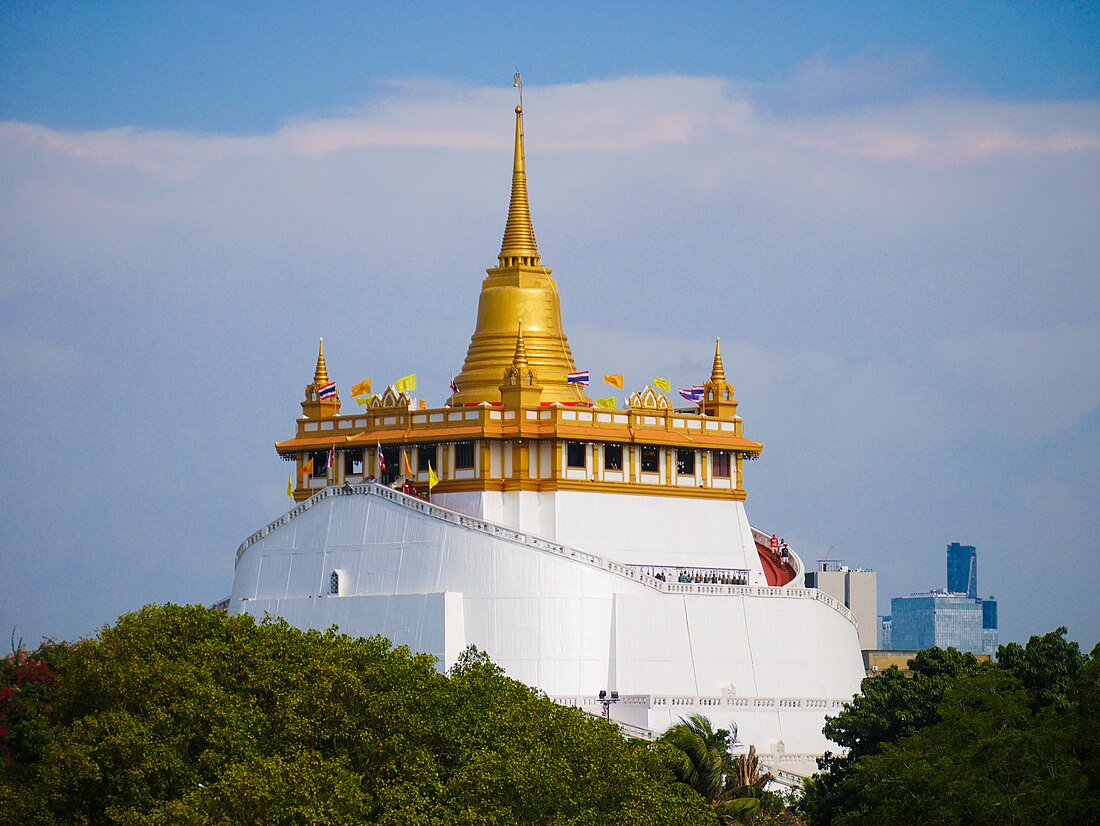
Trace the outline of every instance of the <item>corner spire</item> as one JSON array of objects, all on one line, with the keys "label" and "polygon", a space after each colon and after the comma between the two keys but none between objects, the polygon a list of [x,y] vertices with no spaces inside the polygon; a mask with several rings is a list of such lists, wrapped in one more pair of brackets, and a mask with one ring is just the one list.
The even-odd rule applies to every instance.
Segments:
[{"label": "corner spire", "polygon": [[320,338],[319,347],[319,353],[316,366],[314,380],[314,386],[319,388],[329,383],[329,379],[327,371],[327,367],[325,359],[323,343],[323,338]]},{"label": "corner spire", "polygon": [[341,407],[341,403],[335,385],[331,384],[327,369],[322,338],[319,342],[319,349],[316,367],[312,383],[305,386],[304,391],[304,399],[301,403],[304,416],[311,419],[323,418],[339,415]]},{"label": "corner spire", "polygon": [[516,116],[515,141],[511,197],[501,250],[498,256],[499,267],[522,265],[536,267],[542,266],[532,225],[526,183],[522,105],[515,108]]},{"label": "corner spire", "polygon": [[714,359],[712,369],[711,381],[717,383],[722,383],[726,382],[726,378],[720,350],[720,338],[716,338],[716,346]]}]

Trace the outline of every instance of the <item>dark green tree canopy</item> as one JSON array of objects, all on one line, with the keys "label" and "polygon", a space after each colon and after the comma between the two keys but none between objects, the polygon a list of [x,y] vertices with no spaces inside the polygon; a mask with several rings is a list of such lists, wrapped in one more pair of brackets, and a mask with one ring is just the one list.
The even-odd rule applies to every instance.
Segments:
[{"label": "dark green tree canopy", "polygon": [[1100,660],[1082,655],[1076,643],[1065,641],[1066,628],[1061,628],[1020,645],[1001,646],[996,664],[981,664],[971,655],[937,649],[921,652],[910,663],[911,677],[893,669],[863,683],[862,693],[825,727],[825,733],[849,751],[819,760],[821,770],[808,783],[801,807],[812,823],[841,825],[933,823],[942,824],[1074,824],[1100,822]]},{"label": "dark green tree canopy", "polygon": [[4,761],[0,785],[0,822],[26,824],[209,824],[686,823],[714,823],[707,803],[671,777],[651,745],[625,740],[612,725],[558,705],[510,679],[476,650],[468,651],[448,676],[437,672],[432,658],[392,648],[384,638],[354,639],[335,632],[300,631],[281,621],[259,622],[195,607],[163,606],[124,616],[94,639],[17,654],[0,663],[0,747]]}]

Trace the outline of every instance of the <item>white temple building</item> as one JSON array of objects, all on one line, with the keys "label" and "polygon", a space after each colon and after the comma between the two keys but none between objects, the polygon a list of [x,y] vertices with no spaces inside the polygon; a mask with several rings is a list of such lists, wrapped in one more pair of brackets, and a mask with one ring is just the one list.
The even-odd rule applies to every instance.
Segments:
[{"label": "white temple building", "polygon": [[280,455],[294,463],[296,508],[244,540],[237,553],[229,612],[276,615],[301,628],[338,628],[349,635],[381,635],[450,666],[467,645],[476,644],[511,676],[541,690],[558,702],[605,714],[635,735],[658,733],[684,716],[704,713],[718,728],[736,724],[740,742],[754,744],[768,766],[798,776],[815,770],[814,759],[830,747],[821,727],[858,690],[864,673],[855,618],[843,604],[819,590],[802,587],[804,567],[796,552],[781,557],[748,522],[743,469],[764,447],[746,437],[718,346],[709,379],[696,389],[698,401],[681,410],[651,386],[632,394],[626,407],[593,405],[580,382],[563,328],[557,286],[538,254],[527,197],[522,112],[518,106],[511,200],[502,249],[482,284],[474,336],[446,405],[432,409],[393,385],[377,396],[356,385],[370,400],[345,416],[322,349],[292,438],[275,445]]}]

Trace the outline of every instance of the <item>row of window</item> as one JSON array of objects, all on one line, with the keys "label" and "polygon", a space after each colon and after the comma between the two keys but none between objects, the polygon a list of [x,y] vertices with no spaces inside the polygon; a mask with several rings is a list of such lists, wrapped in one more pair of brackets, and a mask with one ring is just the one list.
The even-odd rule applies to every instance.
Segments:
[{"label": "row of window", "polygon": [[[566,446],[566,465],[572,469],[587,469],[587,443],[570,441]],[[660,456],[661,448],[653,446],[641,446],[639,459],[640,469],[642,473],[658,473],[660,469]],[[603,465],[605,470],[618,471],[623,470],[623,446],[618,444],[604,444],[603,449]],[[711,451],[712,461],[712,476],[719,478],[729,478],[731,474],[731,452],[718,450]],[[691,475],[695,474],[696,454],[695,449],[677,449],[675,453],[676,469],[678,474]]]},{"label": "row of window", "polygon": [[[415,445],[417,471],[426,472],[431,468],[438,472],[440,465],[438,459],[438,445]],[[381,449],[382,458],[385,469],[383,475],[394,478],[404,472],[403,461],[398,447],[387,446]],[[474,469],[474,444],[468,441],[452,443],[456,470]],[[365,450],[341,450],[340,454],[343,458],[345,476],[361,475],[364,471],[364,462]],[[315,451],[308,454],[308,458],[313,461],[313,477],[325,477],[328,472],[328,451]]]},{"label": "row of window", "polygon": [[[469,470],[475,467],[474,443],[467,441],[452,443],[456,470]],[[587,469],[587,442],[568,441],[566,445],[566,465],[572,469]],[[427,472],[430,466],[438,472],[438,445],[415,445],[417,472]],[[384,475],[392,479],[404,472],[399,447],[388,446],[381,449],[385,470]],[[623,446],[619,444],[603,444],[603,467],[609,471],[622,471],[624,466]],[[640,471],[644,473],[659,473],[661,447],[642,446],[639,452]],[[361,475],[364,471],[364,450],[342,450],[345,476]],[[712,459],[712,475],[717,478],[730,478],[732,464],[730,451],[710,451]],[[677,449],[675,453],[676,473],[683,475],[695,474],[696,454],[695,449]],[[327,476],[329,451],[316,451],[308,454],[313,463],[313,476],[318,478]]]}]

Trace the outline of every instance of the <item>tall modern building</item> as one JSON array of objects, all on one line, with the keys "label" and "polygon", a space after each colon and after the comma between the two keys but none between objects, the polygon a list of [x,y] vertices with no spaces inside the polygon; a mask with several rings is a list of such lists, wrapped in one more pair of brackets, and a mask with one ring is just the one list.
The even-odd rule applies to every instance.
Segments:
[{"label": "tall modern building", "polygon": [[963,595],[944,592],[929,592],[893,598],[891,602],[891,648],[905,650],[916,650],[934,647],[953,647],[961,651],[979,653],[983,652],[982,627],[982,607],[980,602]]},{"label": "tall modern building", "polygon": [[995,653],[998,643],[996,602],[991,596],[987,601],[977,598],[977,564],[975,547],[951,543],[947,549],[948,589],[892,598],[891,615],[882,621],[883,645],[896,650],[916,650],[933,647],[950,647],[973,653]]},{"label": "tall modern building", "polygon": [[956,542],[950,544],[947,549],[947,591],[954,594],[965,594],[972,599],[977,599],[977,558],[975,546],[963,545]]},{"label": "tall modern building", "polygon": [[806,587],[819,589],[840,601],[854,614],[858,622],[860,646],[862,650],[878,649],[877,598],[877,576],[874,571],[858,567],[851,568],[841,560],[818,560],[817,571],[807,571],[805,577]]},{"label": "tall modern building", "polygon": [[[748,438],[718,345],[709,371],[673,405],[663,378],[623,397],[591,402],[565,335],[557,287],[537,248],[528,200],[522,109],[517,106],[510,203],[500,253],[482,281],[471,342],[444,405],[413,401],[411,376],[372,395],[363,380],[352,389],[360,402],[346,414],[322,348],[291,436],[274,447],[290,465],[295,508],[244,540],[237,552],[229,612],[279,616],[302,628],[338,627],[353,636],[379,634],[450,666],[469,643],[486,651],[510,676],[540,689],[560,703],[597,712],[617,692],[609,717],[642,736],[662,731],[682,717],[704,713],[719,727],[736,722],[742,741],[754,744],[770,766],[806,774],[829,746],[821,726],[858,691],[863,672],[856,618],[842,601],[804,585],[802,559],[772,552],[767,535],[751,527],[746,512],[745,468],[762,453],[763,445]],[[356,379],[380,369],[365,356]]]}]

